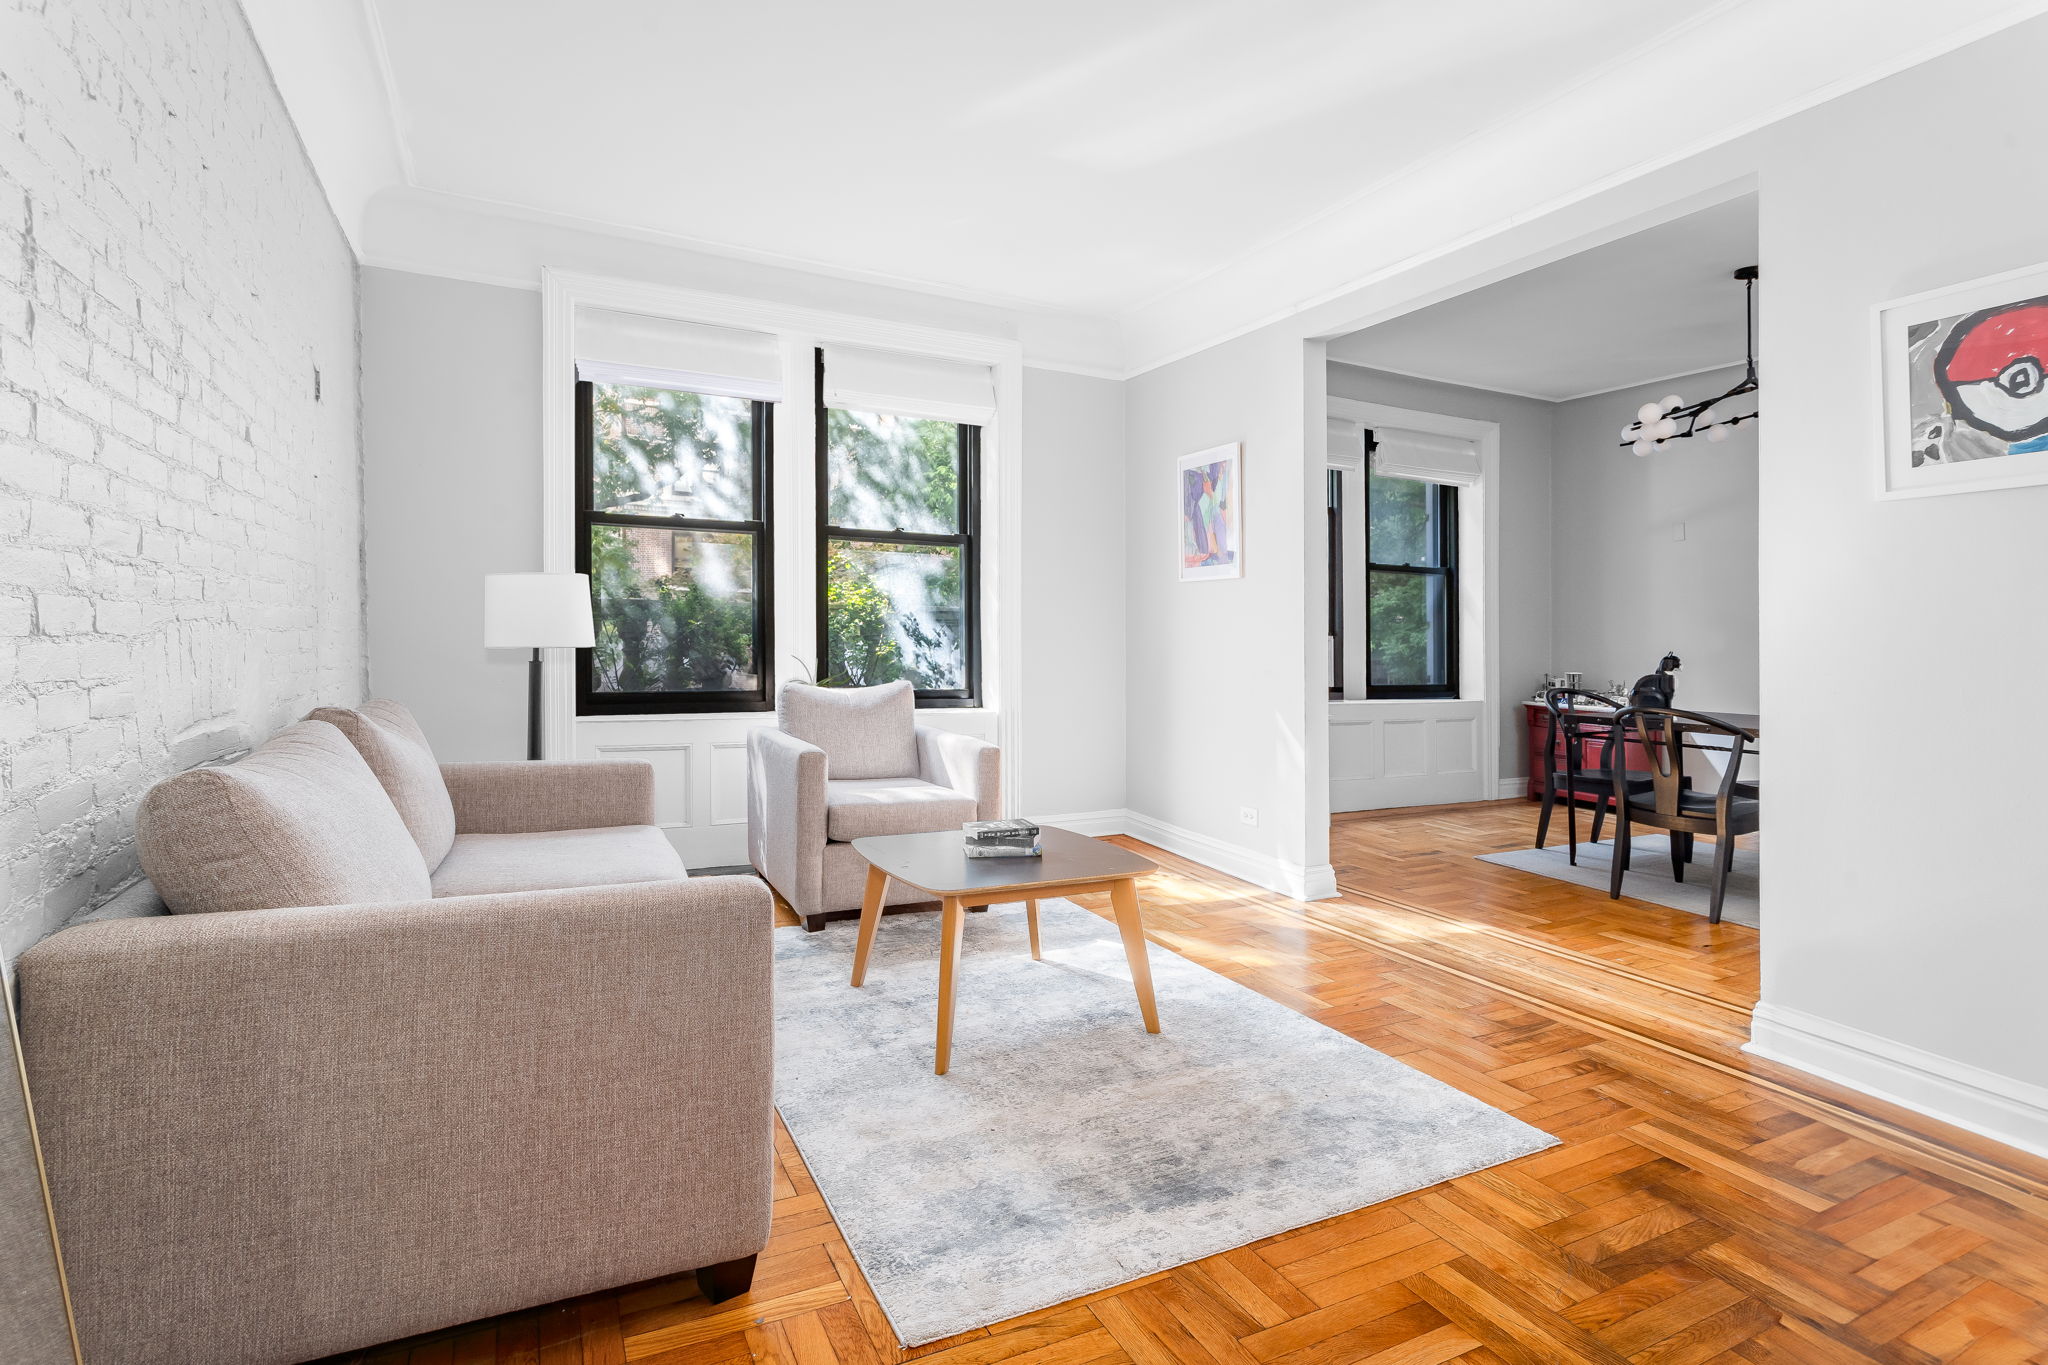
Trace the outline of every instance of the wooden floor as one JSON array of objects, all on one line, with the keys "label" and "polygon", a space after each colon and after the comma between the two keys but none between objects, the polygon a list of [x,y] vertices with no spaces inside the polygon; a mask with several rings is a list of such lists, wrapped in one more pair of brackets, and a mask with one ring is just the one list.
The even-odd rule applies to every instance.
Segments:
[{"label": "wooden floor", "polygon": [[1305,1365],[1542,1362],[2048,1362],[2048,1165],[1758,1061],[1739,1052],[1756,978],[1755,932],[1474,861],[1473,853],[1530,842],[1533,806],[1492,803],[1341,821],[1332,838],[1344,899],[1304,905],[1137,844],[1163,866],[1142,888],[1152,939],[1561,1137],[1564,1146],[1111,1290],[913,1351],[900,1351],[794,1148],[780,1131],[775,1229],[751,1295],[712,1307],[685,1275],[352,1356],[353,1362],[710,1365],[874,1365],[916,1358],[938,1365]]}]

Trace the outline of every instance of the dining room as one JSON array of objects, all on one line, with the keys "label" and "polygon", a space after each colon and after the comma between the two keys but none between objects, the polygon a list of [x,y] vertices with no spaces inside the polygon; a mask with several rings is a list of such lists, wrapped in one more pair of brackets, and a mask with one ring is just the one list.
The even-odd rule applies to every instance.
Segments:
[{"label": "dining room", "polygon": [[1381,892],[1401,891],[1433,912],[1595,953],[1662,979],[1744,975],[1756,952],[1761,870],[1762,711],[1759,678],[1758,443],[1761,385],[1755,332],[1769,287],[1757,267],[1757,196],[1741,193],[1328,341],[1329,760],[1333,862]]}]

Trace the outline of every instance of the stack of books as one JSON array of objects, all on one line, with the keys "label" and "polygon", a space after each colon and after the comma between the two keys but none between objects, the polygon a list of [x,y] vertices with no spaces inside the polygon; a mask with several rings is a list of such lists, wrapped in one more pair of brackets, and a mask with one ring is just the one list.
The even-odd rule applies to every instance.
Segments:
[{"label": "stack of books", "polygon": [[1040,828],[1030,821],[1021,819],[968,822],[963,827],[966,857],[975,858],[1030,857],[1041,856]]}]

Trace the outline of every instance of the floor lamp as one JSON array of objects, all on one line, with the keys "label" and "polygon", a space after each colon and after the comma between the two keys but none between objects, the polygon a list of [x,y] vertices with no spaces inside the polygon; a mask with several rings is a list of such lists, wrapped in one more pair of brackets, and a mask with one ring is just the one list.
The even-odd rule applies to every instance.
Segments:
[{"label": "floor lamp", "polygon": [[529,679],[528,760],[541,759],[542,648],[588,648],[594,645],[593,617],[588,576],[583,574],[508,573],[485,575],[485,648],[530,648]]}]

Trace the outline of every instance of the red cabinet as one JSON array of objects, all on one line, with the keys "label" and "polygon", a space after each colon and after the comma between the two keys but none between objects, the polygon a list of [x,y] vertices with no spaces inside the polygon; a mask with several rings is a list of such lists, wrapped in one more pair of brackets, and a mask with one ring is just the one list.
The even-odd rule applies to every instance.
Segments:
[{"label": "red cabinet", "polygon": [[[1541,702],[1526,702],[1523,707],[1529,775],[1527,786],[1528,799],[1541,800],[1547,765],[1543,748],[1549,733],[1549,717],[1546,707]],[[1626,769],[1634,771],[1649,771],[1651,762],[1639,742],[1631,738],[1625,741],[1624,762]],[[1599,768],[1604,761],[1605,744],[1590,740],[1585,744],[1581,765],[1582,770]],[[1559,770],[1563,767],[1563,738],[1561,734],[1556,741]]]}]

